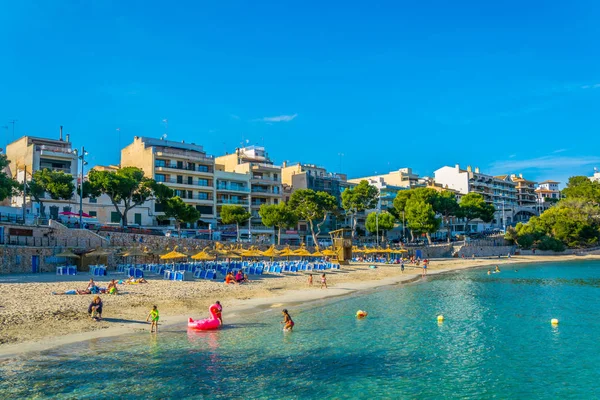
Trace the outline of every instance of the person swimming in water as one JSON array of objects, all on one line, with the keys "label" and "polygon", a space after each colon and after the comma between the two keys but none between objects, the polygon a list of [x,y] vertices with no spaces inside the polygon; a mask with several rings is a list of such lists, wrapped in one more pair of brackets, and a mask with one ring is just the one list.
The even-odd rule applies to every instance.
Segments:
[{"label": "person swimming in water", "polygon": [[490,275],[491,274],[491,270],[489,269],[488,268],[487,274]]},{"label": "person swimming in water", "polygon": [[496,265],[494,273],[495,272],[498,273],[496,272],[501,272],[498,266],[499,265]]},{"label": "person swimming in water", "polygon": [[282,312],[283,317],[284,315],[284,320],[280,323],[284,324],[284,326],[283,330],[291,332],[292,331],[295,324],[294,323],[290,315],[289,314],[287,309],[283,309]]}]

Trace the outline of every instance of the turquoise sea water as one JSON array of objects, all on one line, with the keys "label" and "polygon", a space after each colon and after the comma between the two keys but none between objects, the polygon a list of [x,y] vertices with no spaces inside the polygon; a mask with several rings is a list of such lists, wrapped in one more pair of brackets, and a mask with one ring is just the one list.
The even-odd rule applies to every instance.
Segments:
[{"label": "turquoise sea water", "polygon": [[[282,333],[279,309],[261,313],[217,332],[188,333],[186,328],[165,330],[155,336],[145,332],[116,338],[94,340],[20,358],[0,362],[0,398],[266,398],[380,398],[563,399],[600,398],[600,262],[573,262],[542,265],[518,266],[488,276],[485,270],[475,270],[426,278],[425,282],[289,309],[296,323],[294,333]],[[368,310],[370,316],[359,321],[353,316],[358,309]],[[561,322],[556,328],[550,325],[551,318],[558,318]],[[442,313],[446,320],[440,325],[435,318]]]}]

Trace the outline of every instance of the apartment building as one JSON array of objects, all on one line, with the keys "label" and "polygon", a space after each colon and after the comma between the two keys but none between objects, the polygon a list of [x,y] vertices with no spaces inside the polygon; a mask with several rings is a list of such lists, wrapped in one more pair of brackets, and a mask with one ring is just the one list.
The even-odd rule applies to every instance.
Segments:
[{"label": "apartment building", "polygon": [[[75,185],[77,181],[79,161],[68,134],[63,141],[62,127],[60,127],[59,139],[53,139],[29,136],[24,136],[7,145],[6,155],[10,163],[8,167],[11,176],[19,182],[30,181],[32,176],[36,171],[46,169],[63,172],[73,176]],[[39,205],[29,199],[25,200],[26,212],[31,215],[51,217],[57,220],[60,212],[78,212],[78,198],[75,194],[71,200],[53,200],[49,198],[44,203],[43,209],[39,209]],[[23,196],[18,196],[11,199],[11,206],[19,207],[23,206]]]},{"label": "apartment building", "polygon": [[239,205],[249,210],[250,210],[250,205],[251,175],[248,173],[243,174],[239,173],[225,171],[223,165],[215,164],[216,194],[216,202],[217,218],[220,218],[220,212],[223,205]]},{"label": "apartment building", "polygon": [[597,168],[594,168],[594,174],[590,177],[588,178],[593,182],[600,182],[600,173]]},{"label": "apartment building", "polygon": [[522,174],[517,175],[513,174],[510,177],[511,181],[515,183],[517,192],[517,206],[514,218],[514,222],[527,222],[532,216],[539,215],[537,196],[535,190],[536,181],[527,180],[523,178]]},{"label": "apartment building", "polygon": [[[457,191],[463,195],[470,193],[476,193],[480,194],[484,197],[485,201],[494,205],[496,209],[495,219],[491,222],[493,226],[498,227],[508,226],[514,222],[514,216],[517,211],[517,193],[516,184],[512,182],[509,175],[494,176],[481,173],[479,168],[472,169],[470,165],[466,169],[461,169],[458,164],[453,167],[449,166],[445,166],[439,169],[434,172],[435,182],[443,186]],[[484,224],[475,222],[477,231],[484,229]]]},{"label": "apartment building", "polygon": [[411,168],[402,168],[396,171],[392,171],[386,174],[376,175],[358,178],[349,179],[348,181],[352,183],[357,184],[362,180],[373,181],[380,181],[387,185],[410,189],[419,186],[419,176],[413,172]]},{"label": "apartment building", "polygon": [[[312,164],[295,163],[291,164],[284,162],[282,166],[282,183],[285,188],[289,188],[289,196],[286,192],[286,199],[295,191],[301,189],[310,189],[316,191],[326,192],[336,198],[338,209],[342,210],[341,194],[345,189],[354,185],[347,182],[347,177],[345,174],[328,172],[325,168]],[[335,213],[340,215],[329,215],[326,222],[321,229],[321,238],[326,240],[329,239],[329,232],[347,224],[344,217],[341,217],[341,213]],[[305,221],[299,222],[299,232],[305,232],[309,229]]]},{"label": "apartment building", "polygon": [[245,174],[249,175],[250,191],[248,198],[250,205],[250,211],[252,216],[249,222],[249,230],[241,232],[250,238],[254,235],[263,235],[272,240],[274,229],[265,227],[262,223],[258,211],[261,205],[266,204],[277,204],[282,201],[281,167],[274,164],[263,146],[250,146],[242,148],[237,148],[234,153],[221,156],[215,158],[215,163],[222,166],[224,172],[233,172],[239,174]]},{"label": "apartment building", "polygon": [[546,181],[540,182],[538,186],[535,190],[536,197],[538,209],[538,213],[541,213],[559,201],[561,196],[559,186],[560,182],[557,181],[547,180]]},{"label": "apartment building", "polygon": [[[215,190],[215,161],[213,157],[207,155],[202,146],[190,143],[179,142],[136,136],[133,142],[121,151],[121,167],[134,166],[143,170],[146,176],[166,185],[172,189],[175,195],[181,197],[183,201],[194,206],[201,213],[201,219],[194,224],[190,224],[189,228],[205,228],[212,223],[216,223]],[[162,215],[159,204],[154,204],[155,215]],[[161,224],[170,225],[170,221],[162,221]]]}]

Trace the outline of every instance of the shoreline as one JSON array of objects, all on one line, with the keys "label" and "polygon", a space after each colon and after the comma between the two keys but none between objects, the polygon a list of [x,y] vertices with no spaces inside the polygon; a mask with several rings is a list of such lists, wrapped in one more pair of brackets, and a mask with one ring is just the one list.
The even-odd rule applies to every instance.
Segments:
[{"label": "shoreline", "polygon": [[[302,283],[307,275],[275,277],[288,280],[288,284],[298,282],[301,287],[294,285],[269,289],[261,296],[246,298],[228,298],[223,315],[227,324],[239,321],[242,311],[246,317],[271,309],[300,304],[305,305],[319,301],[363,293],[390,286],[401,286],[422,281],[421,267],[407,266],[405,273],[399,273],[399,265],[363,263],[365,264],[352,264],[338,273],[328,273],[328,281],[340,273],[351,274],[360,272],[378,275],[377,279],[365,280],[350,280],[336,284],[326,289],[318,289],[319,283],[311,288]],[[64,334],[53,332],[38,339],[18,341],[11,343],[0,344],[0,360],[18,357],[33,352],[41,352],[62,346],[101,338],[114,337],[132,333],[139,333],[149,330],[149,325],[143,320],[128,320],[121,318],[105,318],[105,322],[121,324],[104,326],[99,329],[87,330],[80,332]],[[496,265],[538,264],[544,262],[564,262],[582,260],[600,260],[600,255],[584,255],[578,256],[566,255],[564,256],[514,256],[510,258],[494,259],[432,259],[432,268],[428,270],[428,276],[432,276],[480,268],[484,268]],[[178,325],[183,325],[190,315],[199,313],[187,311],[171,314],[168,311],[161,316],[161,330],[168,329]],[[269,296],[269,290],[282,292]],[[396,275],[392,276],[381,272],[386,270]],[[377,269],[370,269],[368,265],[377,265]],[[224,292],[231,288],[225,288]],[[14,283],[24,285],[28,284]]]}]

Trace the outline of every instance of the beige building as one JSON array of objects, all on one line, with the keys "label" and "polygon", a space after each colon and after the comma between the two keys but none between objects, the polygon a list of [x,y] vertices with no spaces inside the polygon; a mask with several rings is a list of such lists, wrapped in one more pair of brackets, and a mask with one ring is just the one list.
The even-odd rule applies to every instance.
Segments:
[{"label": "beige building", "polygon": [[397,171],[392,171],[386,174],[377,175],[358,178],[349,179],[348,182],[357,184],[363,180],[381,182],[385,185],[387,185],[405,188],[411,188],[419,186],[419,176],[413,173],[411,168],[402,168]]},{"label": "beige building", "polygon": [[[8,167],[11,176],[19,182],[30,181],[32,174],[39,170],[47,169],[64,172],[73,176],[74,184],[77,184],[78,168],[78,158],[67,135],[64,141],[61,127],[58,139],[52,139],[29,136],[24,136],[7,145],[6,155],[10,163]],[[75,193],[70,200],[53,200],[48,198],[44,203],[43,210],[39,210],[39,205],[29,199],[25,200],[26,213],[35,216],[43,215],[57,219],[60,212],[68,211],[75,212],[79,210],[79,197]],[[23,196],[12,197],[11,205],[20,208],[23,204]]]},{"label": "beige building", "polygon": [[263,146],[251,146],[236,149],[234,153],[215,158],[215,163],[223,167],[223,171],[249,175],[250,183],[250,191],[249,196],[250,210],[252,217],[249,225],[251,229],[249,236],[255,233],[272,235],[274,229],[263,227],[258,211],[261,205],[266,204],[278,204],[282,199],[281,167],[273,164]]},{"label": "beige building", "polygon": [[[143,170],[146,176],[166,185],[173,190],[175,195],[181,197],[183,201],[194,206],[201,214],[201,218],[194,227],[205,227],[210,223],[216,223],[215,193],[215,158],[207,155],[202,146],[193,143],[189,144],[183,142],[179,142],[136,136],[133,142],[121,151],[121,167],[134,166]],[[154,206],[156,214],[161,215],[159,204]]]}]

